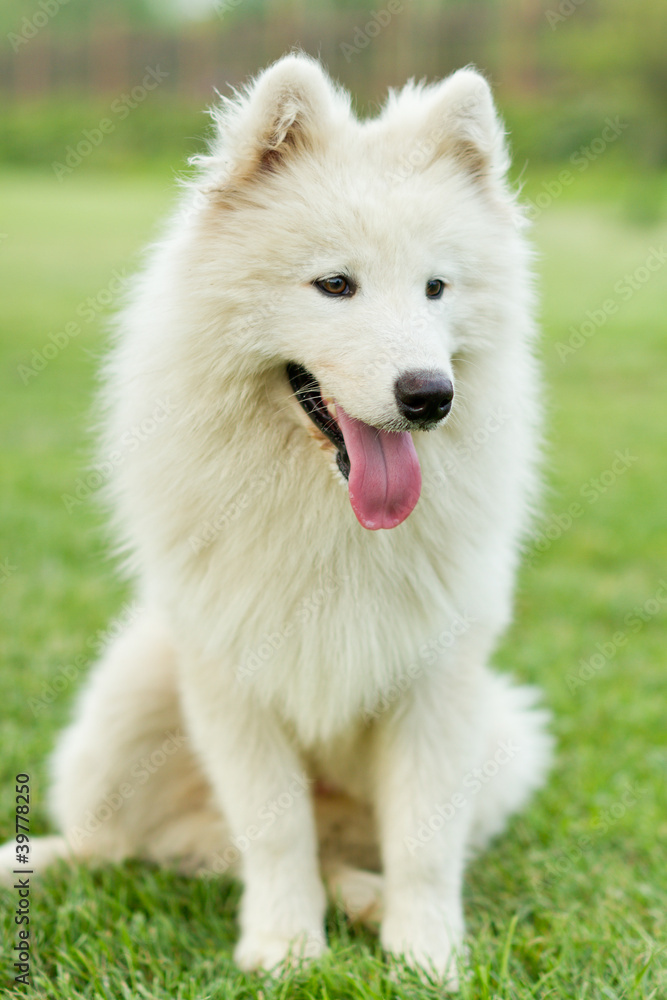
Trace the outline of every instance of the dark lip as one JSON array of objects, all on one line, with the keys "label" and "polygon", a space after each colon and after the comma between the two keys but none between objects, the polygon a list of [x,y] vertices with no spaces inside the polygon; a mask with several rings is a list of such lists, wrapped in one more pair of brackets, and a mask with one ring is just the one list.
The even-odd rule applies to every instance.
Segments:
[{"label": "dark lip", "polygon": [[286,367],[287,376],[296,398],[304,411],[315,425],[328,439],[336,449],[336,458],[337,464],[345,479],[349,479],[350,469],[350,461],[342,432],[338,423],[330,414],[322,397],[318,381],[308,370],[298,363],[289,362]]}]

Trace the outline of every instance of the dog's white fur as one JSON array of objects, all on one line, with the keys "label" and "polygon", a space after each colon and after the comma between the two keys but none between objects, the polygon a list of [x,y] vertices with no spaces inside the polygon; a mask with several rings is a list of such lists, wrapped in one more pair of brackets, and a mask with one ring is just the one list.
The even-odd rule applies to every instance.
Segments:
[{"label": "dog's white fur", "polygon": [[[533,300],[521,214],[506,184],[503,133],[485,80],[468,68],[431,87],[410,85],[391,96],[378,118],[360,123],[350,112],[348,97],[305,55],[284,57],[216,112],[217,137],[134,288],[107,371],[104,458],[118,452],[112,488],[115,512],[142,611],[97,665],[54,758],[52,806],[62,837],[35,843],[35,864],[63,855],[117,859],[132,855],[212,867],[239,851],[244,888],[236,959],[243,968],[272,967],[292,954],[317,955],[325,948],[324,907],[313,800],[327,813],[345,792],[348,815],[372,807],[382,862],[382,882],[327,859],[332,884],[350,911],[381,916],[384,948],[455,982],[452,958],[463,938],[461,883],[466,856],[499,830],[542,780],[550,757],[543,713],[533,708],[530,692],[488,672],[487,660],[510,618],[518,551],[535,493],[538,387],[531,350]],[[392,531],[366,531],[357,523],[334,459],[292,396],[284,371],[288,360],[303,364],[350,415],[378,427],[401,429],[392,387],[398,374],[418,368],[445,371],[457,389],[450,418],[430,432],[413,434],[425,486],[408,520]],[[317,277],[352,270],[360,292],[346,301],[325,297],[311,284]],[[448,281],[442,300],[426,300],[424,283],[435,274]],[[144,781],[140,761],[154,760]]]}]

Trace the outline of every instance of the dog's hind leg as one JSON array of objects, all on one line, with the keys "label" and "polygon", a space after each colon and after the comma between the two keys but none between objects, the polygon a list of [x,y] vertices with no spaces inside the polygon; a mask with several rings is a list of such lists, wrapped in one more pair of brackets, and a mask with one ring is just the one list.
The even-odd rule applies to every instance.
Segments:
[{"label": "dog's hind leg", "polygon": [[315,789],[314,802],[323,877],[332,901],[341,908],[350,921],[361,923],[377,931],[382,915],[383,876],[379,873],[380,862],[376,832],[371,809],[342,793],[331,789],[319,790]]},{"label": "dog's hind leg", "polygon": [[[175,654],[166,630],[157,620],[144,613],[109,647],[93,671],[81,698],[74,721],[63,733],[52,760],[51,810],[62,836],[38,839],[31,844],[36,872],[58,858],[118,860],[128,857],[142,857],[161,862],[180,862],[191,868],[204,864],[226,847],[224,821],[210,801],[209,787],[190,748],[179,707],[175,670]],[[7,867],[13,844],[0,848],[0,866]]]}]

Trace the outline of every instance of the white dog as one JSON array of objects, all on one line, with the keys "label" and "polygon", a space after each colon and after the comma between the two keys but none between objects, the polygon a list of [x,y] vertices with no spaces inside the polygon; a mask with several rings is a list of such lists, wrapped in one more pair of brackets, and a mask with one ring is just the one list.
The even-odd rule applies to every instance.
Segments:
[{"label": "white dog", "polygon": [[[216,139],[135,286],[107,369],[105,438],[100,460],[112,461],[114,514],[138,596],[135,619],[95,669],[54,758],[52,808],[62,836],[35,842],[33,863],[40,868],[56,857],[119,859],[133,855],[215,871],[240,870],[244,885],[236,959],[247,970],[324,952],[325,877],[350,913],[380,922],[384,949],[453,982],[463,931],[461,886],[466,858],[498,832],[544,778],[551,744],[530,692],[490,673],[486,663],[511,616],[513,580],[535,490],[539,387],[531,353],[533,300],[521,215],[505,181],[507,154],[488,85],[468,68],[433,86],[406,85],[374,120],[360,121],[316,61],[290,54],[216,111]],[[350,859],[370,858],[367,826],[379,850],[380,877],[351,867]]]}]

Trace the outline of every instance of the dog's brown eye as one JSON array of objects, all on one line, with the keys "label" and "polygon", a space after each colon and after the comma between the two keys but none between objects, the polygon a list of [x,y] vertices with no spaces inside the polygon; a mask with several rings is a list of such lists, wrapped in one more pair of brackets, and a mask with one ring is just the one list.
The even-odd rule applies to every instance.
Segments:
[{"label": "dog's brown eye", "polygon": [[446,286],[444,281],[440,279],[434,278],[426,282],[426,294],[428,298],[437,299],[441,297]]},{"label": "dog's brown eye", "polygon": [[341,275],[337,275],[332,277],[316,280],[314,283],[321,291],[328,295],[335,296],[345,296],[354,294],[354,288],[348,279]]}]

